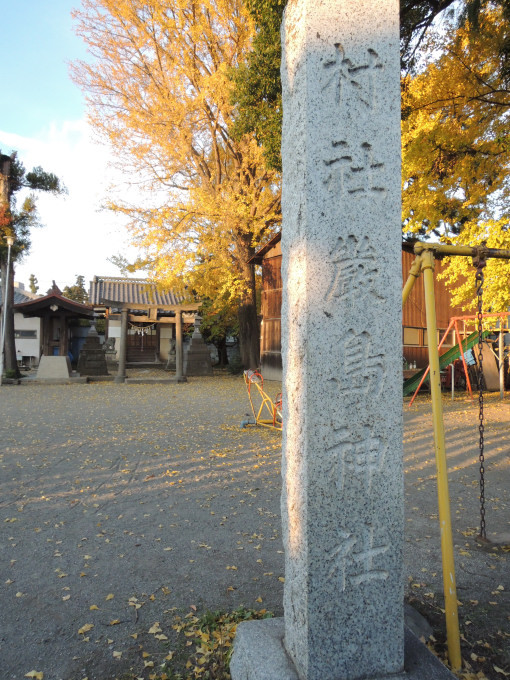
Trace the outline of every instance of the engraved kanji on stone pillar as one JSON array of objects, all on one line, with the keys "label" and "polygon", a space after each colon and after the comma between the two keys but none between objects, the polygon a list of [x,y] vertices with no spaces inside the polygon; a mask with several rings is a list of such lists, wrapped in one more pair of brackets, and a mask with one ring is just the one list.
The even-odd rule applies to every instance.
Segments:
[{"label": "engraved kanji on stone pillar", "polygon": [[344,140],[336,140],[331,143],[332,150],[323,161],[325,167],[324,174],[324,182],[330,190],[336,193],[340,199],[352,197],[370,197],[374,198],[378,195],[383,195],[386,189],[384,185],[384,163],[377,161],[374,155],[373,145],[366,141],[362,142],[358,148],[351,148],[348,142]]},{"label": "engraved kanji on stone pillar", "polygon": [[377,254],[371,244],[367,235],[360,238],[351,235],[347,237],[339,236],[334,248],[330,250],[330,260],[333,267],[332,279],[327,291],[326,300],[329,304],[335,298],[346,300],[362,297],[372,297],[378,300],[384,300],[385,296],[379,274],[380,270],[377,260]]},{"label": "engraved kanji on stone pillar", "polygon": [[329,567],[327,577],[328,579],[337,581],[342,592],[349,586],[359,586],[364,583],[369,583],[379,580],[384,581],[389,578],[389,571],[383,567],[384,563],[383,556],[390,548],[390,542],[387,537],[377,539],[375,527],[371,525],[360,525],[354,533],[340,527],[337,531],[339,541],[337,545],[330,553],[325,555],[325,560]]},{"label": "engraved kanji on stone pillar", "polygon": [[384,66],[377,53],[373,48],[368,48],[360,61],[355,64],[345,53],[344,47],[339,43],[335,43],[331,52],[334,53],[323,61],[323,68],[329,77],[322,89],[325,93],[333,91],[336,104],[349,103],[357,100],[366,107],[368,111],[373,111],[376,107],[376,87],[378,79]]}]

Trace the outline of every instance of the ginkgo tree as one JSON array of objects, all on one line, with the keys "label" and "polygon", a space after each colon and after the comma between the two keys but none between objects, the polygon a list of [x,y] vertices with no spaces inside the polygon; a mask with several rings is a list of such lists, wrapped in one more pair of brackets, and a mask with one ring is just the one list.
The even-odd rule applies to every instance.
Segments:
[{"label": "ginkgo tree", "polygon": [[230,74],[246,57],[253,35],[253,23],[241,0],[151,0],[84,0],[82,9],[74,12],[78,34],[82,36],[95,60],[74,64],[74,79],[86,92],[91,124],[109,142],[122,169],[135,180],[136,190],[130,194],[130,202],[111,199],[108,207],[127,216],[133,240],[144,254],[143,263],[153,277],[162,284],[209,298],[219,295],[237,306],[243,365],[255,367],[259,359],[259,338],[253,265],[248,263],[257,246],[271,235],[280,220],[280,192],[277,172],[267,168],[253,135],[232,136],[231,129],[237,114],[231,99],[232,84]]},{"label": "ginkgo tree", "polygon": [[[430,47],[441,53],[418,76],[404,79],[402,88],[403,204],[404,231],[419,234],[433,233],[445,242],[477,245],[486,242],[489,247],[509,248],[510,190],[508,175],[510,167],[510,139],[508,131],[508,116],[510,109],[510,96],[503,54],[508,26],[503,10],[494,3],[487,3],[479,15],[476,30],[468,23],[450,32],[447,41],[443,32]],[[502,261],[490,260],[486,270],[486,306],[494,311],[504,310],[510,305],[509,265]],[[474,279],[472,264],[468,259],[456,257],[450,260],[445,274],[455,303],[473,301]]]}]

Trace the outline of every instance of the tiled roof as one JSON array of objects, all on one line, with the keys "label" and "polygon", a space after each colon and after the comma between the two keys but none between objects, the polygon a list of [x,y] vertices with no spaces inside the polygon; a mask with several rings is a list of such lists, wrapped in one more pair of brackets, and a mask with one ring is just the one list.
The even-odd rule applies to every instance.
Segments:
[{"label": "tiled roof", "polygon": [[89,318],[93,316],[93,307],[88,304],[83,304],[65,297],[53,280],[53,285],[46,295],[42,296],[35,296],[15,305],[13,310],[21,312],[26,316],[43,316],[48,310],[52,310],[54,304],[61,312],[65,311],[80,318]]},{"label": "tiled roof", "polygon": [[154,284],[144,279],[115,278],[95,276],[90,283],[90,290],[89,303],[93,305],[101,305],[106,301],[122,303],[142,304],[164,306],[174,306],[183,303],[183,297],[170,291],[159,291]]},{"label": "tiled roof", "polygon": [[[38,296],[33,295],[28,291],[15,287],[14,290],[14,304],[23,303],[33,299]],[[0,307],[2,306],[3,300],[3,288],[0,282]]]}]

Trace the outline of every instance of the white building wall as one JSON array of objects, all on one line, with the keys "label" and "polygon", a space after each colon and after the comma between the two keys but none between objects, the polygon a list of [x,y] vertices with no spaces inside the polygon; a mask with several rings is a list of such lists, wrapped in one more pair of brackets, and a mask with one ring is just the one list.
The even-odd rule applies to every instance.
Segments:
[{"label": "white building wall", "polygon": [[36,338],[15,338],[16,353],[19,360],[24,357],[30,357],[33,364],[38,365],[41,352],[41,320],[37,317],[25,317],[20,313],[14,313],[14,324],[15,332],[28,331],[35,331]]}]

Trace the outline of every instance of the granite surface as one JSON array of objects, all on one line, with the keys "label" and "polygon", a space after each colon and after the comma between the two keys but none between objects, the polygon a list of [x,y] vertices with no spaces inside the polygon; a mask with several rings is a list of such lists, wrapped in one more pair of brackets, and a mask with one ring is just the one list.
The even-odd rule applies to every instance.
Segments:
[{"label": "granite surface", "polygon": [[285,555],[285,648],[300,678],[308,680],[343,679],[389,676],[402,672],[404,661],[403,592],[402,584],[403,498],[401,398],[401,335],[399,1],[337,0],[289,0],[283,27],[283,165],[282,228],[283,284],[282,337],[284,414],[282,518]]}]

